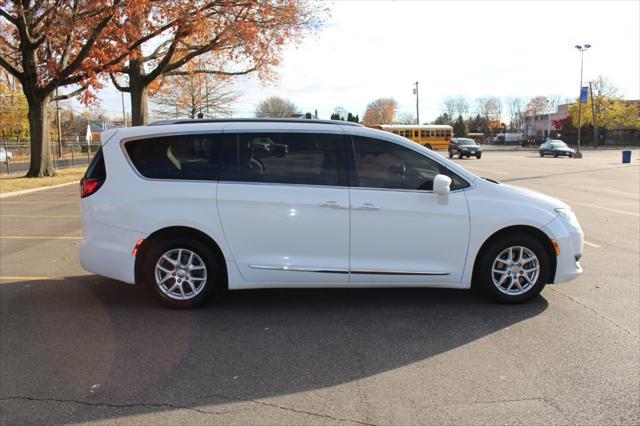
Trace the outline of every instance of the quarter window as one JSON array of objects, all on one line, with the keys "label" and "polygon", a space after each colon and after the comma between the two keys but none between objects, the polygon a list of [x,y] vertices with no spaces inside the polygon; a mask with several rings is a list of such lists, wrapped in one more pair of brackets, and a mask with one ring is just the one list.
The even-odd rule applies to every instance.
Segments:
[{"label": "quarter window", "polygon": [[221,171],[220,180],[294,184],[337,186],[347,186],[346,150],[343,136],[331,134],[253,133],[242,133],[236,135],[238,146],[238,161],[234,167],[224,166]]},{"label": "quarter window", "polygon": [[216,180],[218,171],[218,153],[219,145],[214,143],[214,139],[220,135],[177,135],[179,136],[157,137],[130,141],[125,144],[125,148],[133,164],[140,174],[148,178],[157,179],[206,180]]},{"label": "quarter window", "polygon": [[461,189],[469,185],[456,175],[448,171],[446,167],[412,150],[390,142],[364,137],[353,137],[358,186],[370,188],[402,189],[415,190],[432,190],[434,177],[438,174],[445,174],[452,178],[451,190]]}]

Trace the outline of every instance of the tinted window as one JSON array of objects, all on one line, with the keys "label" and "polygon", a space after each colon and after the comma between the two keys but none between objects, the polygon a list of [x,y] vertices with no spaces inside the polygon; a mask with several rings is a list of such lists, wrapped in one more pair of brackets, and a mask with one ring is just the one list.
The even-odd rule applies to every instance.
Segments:
[{"label": "tinted window", "polygon": [[183,135],[181,136],[158,137],[127,142],[125,146],[128,154],[137,170],[144,176],[149,178],[160,179],[217,180],[219,158],[217,154],[220,148],[219,142],[221,135]]},{"label": "tinted window", "polygon": [[106,172],[104,160],[102,151],[102,147],[99,147],[85,173],[85,178],[94,179],[98,179],[102,180],[106,179]]},{"label": "tinted window", "polygon": [[432,190],[434,177],[438,174],[445,174],[452,178],[451,190],[461,189],[469,185],[466,182],[454,174],[448,171],[446,167],[414,151],[396,144],[375,139],[360,137],[353,137],[354,144],[356,168],[357,172],[358,186],[372,188],[424,190]]},{"label": "tinted window", "polygon": [[346,186],[347,182],[346,151],[343,135],[321,134],[266,133],[242,133],[234,136],[238,142],[238,161],[236,167],[223,167],[221,174],[221,180],[317,185],[338,186]]}]

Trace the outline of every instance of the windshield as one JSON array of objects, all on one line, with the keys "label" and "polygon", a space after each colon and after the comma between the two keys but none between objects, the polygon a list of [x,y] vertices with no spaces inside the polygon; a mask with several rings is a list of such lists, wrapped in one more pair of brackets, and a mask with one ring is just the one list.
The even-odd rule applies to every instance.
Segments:
[{"label": "windshield", "polygon": [[565,148],[568,146],[563,142],[559,141],[555,141],[551,143],[551,144],[553,148]]},{"label": "windshield", "polygon": [[475,145],[475,143],[473,140],[469,139],[458,139],[459,146],[460,145]]}]

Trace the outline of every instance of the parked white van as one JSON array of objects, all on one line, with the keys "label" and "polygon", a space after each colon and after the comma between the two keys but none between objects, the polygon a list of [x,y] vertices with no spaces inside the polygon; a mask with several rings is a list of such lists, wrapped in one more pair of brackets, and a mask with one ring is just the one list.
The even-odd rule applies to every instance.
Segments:
[{"label": "parked white van", "polygon": [[582,271],[579,262],[583,248],[583,233],[574,214],[564,202],[538,193],[480,178],[436,153],[396,135],[347,122],[289,119],[273,120],[231,119],[227,120],[177,120],[104,132],[101,150],[96,155],[81,182],[81,207],[84,236],[78,251],[82,265],[88,271],[128,283],[144,284],[158,300],[169,307],[188,308],[202,304],[214,293],[229,290],[265,288],[352,287],[438,287],[462,289],[478,286],[502,302],[521,303],[538,294],[546,284],[574,280]]}]

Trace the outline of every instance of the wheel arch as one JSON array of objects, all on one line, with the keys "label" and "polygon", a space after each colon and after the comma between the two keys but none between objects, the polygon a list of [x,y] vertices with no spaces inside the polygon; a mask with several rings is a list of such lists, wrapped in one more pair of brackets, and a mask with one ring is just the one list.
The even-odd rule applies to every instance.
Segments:
[{"label": "wheel arch", "polygon": [[212,249],[214,255],[219,261],[219,266],[224,279],[220,281],[220,285],[224,287],[218,290],[227,290],[228,286],[228,274],[226,262],[223,252],[217,242],[207,234],[197,229],[186,226],[170,226],[155,231],[145,238],[139,247],[136,256],[134,270],[136,284],[142,281],[143,268],[149,248],[156,242],[167,238],[176,236],[193,238],[198,240],[205,244]]},{"label": "wheel arch", "polygon": [[533,226],[527,225],[513,225],[499,230],[495,232],[488,238],[484,242],[478,251],[474,261],[471,283],[472,287],[476,279],[477,270],[479,266],[480,260],[485,250],[495,241],[505,236],[510,235],[525,234],[530,235],[537,239],[543,246],[548,255],[550,264],[550,269],[549,274],[550,282],[553,282],[556,274],[557,260],[555,249],[550,237],[543,231]]}]

